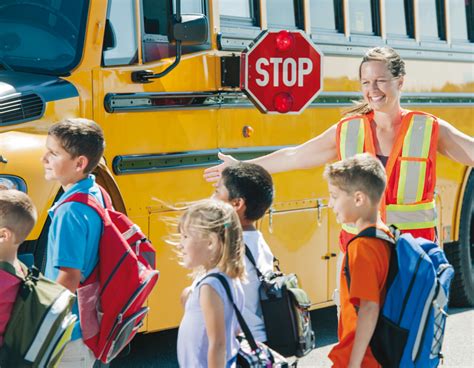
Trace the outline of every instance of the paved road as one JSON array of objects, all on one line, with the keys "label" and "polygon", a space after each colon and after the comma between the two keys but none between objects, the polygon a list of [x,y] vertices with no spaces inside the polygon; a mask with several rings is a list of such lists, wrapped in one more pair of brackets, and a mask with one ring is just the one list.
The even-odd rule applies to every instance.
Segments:
[{"label": "paved road", "polygon": [[[133,341],[130,352],[127,356],[119,358],[111,364],[111,368],[138,368],[153,367],[166,368],[177,367],[176,356],[176,330],[152,334],[140,335]],[[452,367],[474,367],[474,309],[451,309],[448,320],[443,349],[445,358],[443,368]],[[312,319],[317,341],[317,348],[310,354],[299,361],[298,367],[330,367],[330,363],[326,356],[337,340],[336,330],[337,326],[335,308],[326,308],[312,312]]]}]

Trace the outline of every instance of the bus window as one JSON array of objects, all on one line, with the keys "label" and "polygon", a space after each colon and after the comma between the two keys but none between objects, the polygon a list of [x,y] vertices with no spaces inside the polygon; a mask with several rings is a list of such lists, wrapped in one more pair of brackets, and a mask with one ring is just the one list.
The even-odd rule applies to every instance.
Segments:
[{"label": "bus window", "polygon": [[468,5],[468,1],[464,0],[451,0],[450,7],[450,25],[451,39],[453,43],[460,42],[465,42],[469,40],[467,24]]},{"label": "bus window", "polygon": [[295,0],[273,0],[271,1],[267,1],[267,14],[268,28],[273,29],[292,29],[303,28],[304,24],[303,19],[303,12],[301,8],[303,2]]},{"label": "bus window", "polygon": [[[169,0],[142,0],[143,24],[142,31],[143,51],[143,62],[149,62],[165,58],[174,57],[176,52],[175,45],[168,42],[168,32],[173,11],[170,7],[176,3]],[[206,14],[206,9],[204,5],[205,0],[187,0],[181,2],[181,14],[192,13]],[[194,52],[200,50],[209,48],[209,42],[203,45],[193,46],[182,46],[182,54]]]},{"label": "bus window", "polygon": [[221,0],[219,4],[220,8],[221,23],[230,25],[255,26],[259,24],[257,17],[257,1],[251,0]]},{"label": "bus window", "polygon": [[350,30],[351,34],[375,35],[379,34],[375,20],[378,19],[376,16],[377,15],[376,2],[371,0],[355,0],[349,2]]},{"label": "bus window", "polygon": [[420,39],[423,41],[431,41],[444,40],[444,23],[443,19],[444,9],[444,1],[438,0],[419,0],[418,3],[419,8],[418,11],[419,17],[418,15],[419,26],[418,30]]},{"label": "bus window", "polygon": [[137,62],[137,53],[138,47],[137,43],[135,1],[133,0],[110,0],[104,34],[103,51],[103,66],[128,65]]},{"label": "bus window", "polygon": [[311,0],[310,3],[310,10],[309,8],[311,23],[311,28],[314,33],[321,32],[340,32],[339,21],[338,17],[336,19],[337,11],[335,8],[336,4],[340,3],[333,0]]},{"label": "bus window", "polygon": [[399,0],[385,0],[385,26],[387,37],[388,38],[394,37],[398,38],[402,37],[403,38],[414,38],[413,27],[413,17],[411,16],[413,13],[412,4],[413,4],[412,0],[404,0],[402,7]]}]

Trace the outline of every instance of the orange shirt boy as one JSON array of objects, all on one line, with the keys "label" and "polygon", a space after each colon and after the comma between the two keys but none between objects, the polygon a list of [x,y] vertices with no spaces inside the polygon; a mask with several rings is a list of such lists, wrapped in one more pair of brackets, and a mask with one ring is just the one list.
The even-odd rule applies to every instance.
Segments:
[{"label": "orange shirt boy", "polygon": [[[369,346],[378,318],[381,304],[385,294],[385,285],[389,267],[390,249],[388,244],[381,240],[373,238],[358,238],[350,243],[345,257],[349,256],[349,266],[351,283],[349,292],[344,270],[341,271],[341,312],[338,329],[339,343],[329,352],[329,357],[333,363],[333,367],[367,368],[380,367],[373,355]],[[326,166],[324,176],[328,183],[330,197],[329,205],[333,210],[339,223],[353,224],[359,232],[370,226],[375,226],[389,233],[389,229],[381,220],[378,208],[385,190],[386,180],[385,170],[378,159],[368,154],[361,154]],[[354,309],[358,306],[358,312]]]}]

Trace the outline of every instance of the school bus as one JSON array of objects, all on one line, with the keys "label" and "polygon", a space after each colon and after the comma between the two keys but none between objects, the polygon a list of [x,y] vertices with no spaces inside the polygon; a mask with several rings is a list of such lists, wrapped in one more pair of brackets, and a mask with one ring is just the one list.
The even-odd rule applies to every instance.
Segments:
[{"label": "school bus", "polygon": [[[467,134],[474,135],[473,110],[473,6],[470,0],[361,0],[357,2],[336,0],[34,0],[3,0],[0,4],[0,186],[19,188],[32,197],[39,211],[38,223],[21,248],[22,253],[33,254],[36,265],[44,266],[47,234],[49,222],[47,212],[62,191],[57,183],[45,181],[41,162],[48,126],[64,118],[81,117],[93,119],[104,128],[106,140],[105,160],[96,171],[97,179],[111,194],[116,208],[124,212],[143,229],[155,246],[160,279],[147,304],[151,309],[143,330],[150,332],[177,327],[182,314],[179,298],[181,290],[190,283],[186,270],[178,266],[172,247],[163,242],[168,232],[163,219],[176,214],[172,206],[210,196],[214,188],[203,180],[203,168],[216,164],[219,151],[244,159],[266,154],[282,147],[299,144],[319,134],[341,118],[341,111],[359,98],[358,65],[365,50],[376,45],[390,45],[398,50],[407,63],[407,73],[402,103],[405,108],[429,112],[450,122]],[[272,208],[259,225],[284,271],[297,273],[316,308],[330,305],[335,282],[339,226],[327,207],[328,195],[321,168],[274,175],[276,195]],[[324,90],[300,115],[262,115],[238,88],[239,73],[238,56],[263,29],[302,29],[323,52]],[[474,306],[474,171],[439,156],[437,168],[437,199],[439,214],[439,236],[456,269],[452,298],[453,304]]]}]

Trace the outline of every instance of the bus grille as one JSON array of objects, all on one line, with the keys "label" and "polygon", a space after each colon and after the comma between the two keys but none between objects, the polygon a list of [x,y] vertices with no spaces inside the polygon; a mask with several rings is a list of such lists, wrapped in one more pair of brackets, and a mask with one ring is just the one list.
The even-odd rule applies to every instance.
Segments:
[{"label": "bus grille", "polygon": [[0,125],[8,125],[36,119],[43,115],[44,107],[44,101],[36,94],[30,94],[26,95],[16,95],[16,96],[4,99],[0,99]]}]

